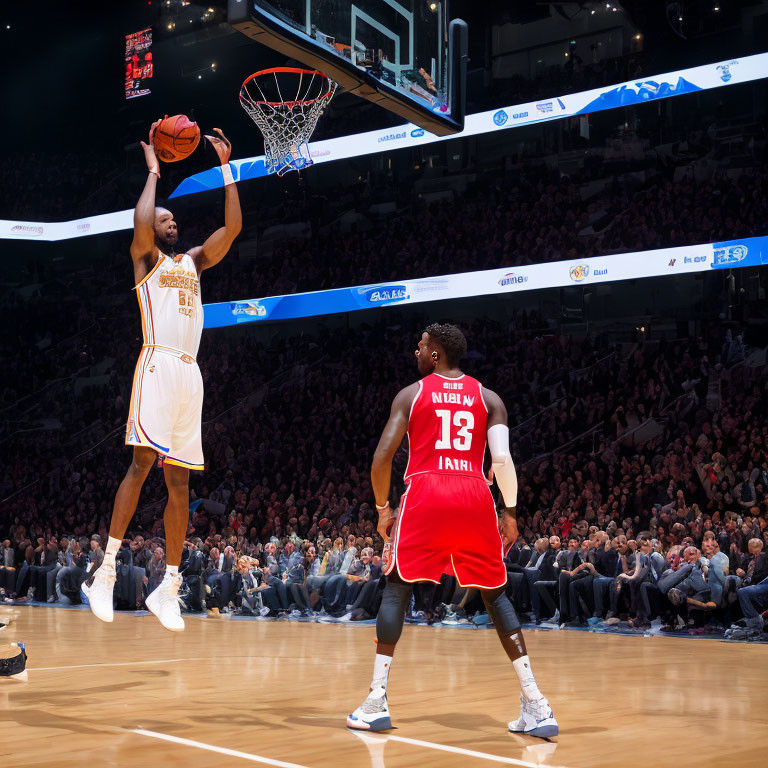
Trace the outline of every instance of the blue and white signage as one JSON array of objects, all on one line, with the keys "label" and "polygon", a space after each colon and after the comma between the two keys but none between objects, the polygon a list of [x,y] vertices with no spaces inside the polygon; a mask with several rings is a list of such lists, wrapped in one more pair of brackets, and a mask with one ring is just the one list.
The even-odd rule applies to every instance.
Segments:
[{"label": "blue and white signage", "polygon": [[564,261],[518,267],[513,269],[505,268],[355,287],[286,295],[246,301],[205,304],[205,328],[215,328],[262,320],[284,320],[340,313],[375,307],[384,307],[525,291],[699,272],[715,269],[768,265],[768,236],[731,241],[588,258],[577,261]]}]

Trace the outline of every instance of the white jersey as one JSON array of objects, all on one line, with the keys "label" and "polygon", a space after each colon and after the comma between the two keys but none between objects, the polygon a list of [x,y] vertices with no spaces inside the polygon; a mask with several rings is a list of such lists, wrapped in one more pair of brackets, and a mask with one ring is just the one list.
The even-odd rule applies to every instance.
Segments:
[{"label": "white jersey", "polygon": [[203,326],[203,306],[201,301],[199,276],[193,259],[186,253],[171,258],[160,252],[156,265],[136,287],[141,315],[144,346],[177,351],[196,359]]}]

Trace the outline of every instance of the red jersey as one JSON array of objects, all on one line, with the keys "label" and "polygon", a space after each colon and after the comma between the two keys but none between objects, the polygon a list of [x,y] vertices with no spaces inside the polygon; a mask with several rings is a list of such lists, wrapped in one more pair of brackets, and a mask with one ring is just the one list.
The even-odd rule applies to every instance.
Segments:
[{"label": "red jersey", "polygon": [[451,378],[435,373],[422,379],[411,408],[408,430],[409,446],[409,459],[405,474],[406,481],[417,474],[430,473],[470,476],[484,478],[483,463],[486,448],[488,411],[482,396],[482,383],[466,375]]}]

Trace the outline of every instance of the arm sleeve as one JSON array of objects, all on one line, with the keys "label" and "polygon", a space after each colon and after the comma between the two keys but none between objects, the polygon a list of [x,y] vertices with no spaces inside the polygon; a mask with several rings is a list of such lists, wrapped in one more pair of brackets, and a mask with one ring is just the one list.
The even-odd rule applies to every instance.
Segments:
[{"label": "arm sleeve", "polygon": [[507,508],[513,508],[517,506],[518,481],[514,464],[509,449],[509,428],[501,423],[488,428],[488,442],[492,460],[492,466],[496,480]]}]

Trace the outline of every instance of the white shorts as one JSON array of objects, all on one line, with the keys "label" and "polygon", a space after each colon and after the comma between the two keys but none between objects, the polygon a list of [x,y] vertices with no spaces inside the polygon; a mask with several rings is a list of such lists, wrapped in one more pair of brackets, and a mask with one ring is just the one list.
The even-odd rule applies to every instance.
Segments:
[{"label": "white shorts", "polygon": [[164,456],[166,463],[196,470],[205,469],[201,437],[201,421],[203,398],[203,383],[199,367],[193,358],[178,351],[154,346],[144,346],[139,356],[133,382],[129,417],[126,429],[126,445],[150,447]]}]

